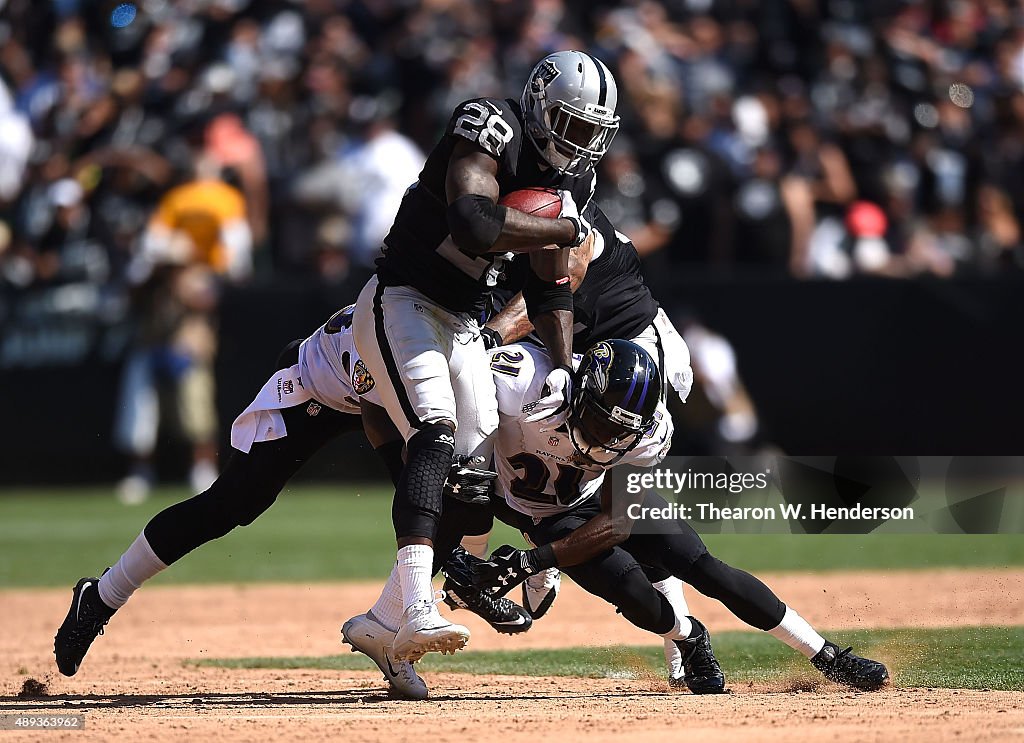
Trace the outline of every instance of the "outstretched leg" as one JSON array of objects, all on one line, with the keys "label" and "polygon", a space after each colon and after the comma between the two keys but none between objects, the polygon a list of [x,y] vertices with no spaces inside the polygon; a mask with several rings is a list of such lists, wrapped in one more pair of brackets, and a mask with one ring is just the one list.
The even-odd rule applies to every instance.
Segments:
[{"label": "outstretched leg", "polygon": [[59,670],[65,675],[74,675],[93,641],[113,615],[143,583],[200,545],[225,535],[235,527],[250,524],[271,506],[286,483],[311,455],[340,432],[360,430],[359,416],[343,414],[320,405],[315,416],[308,414],[308,405],[281,410],[288,434],[278,440],[254,443],[249,453],[233,452],[221,476],[203,493],[171,506],[157,514],[111,568],[100,578],[83,578],[74,588],[71,609],[55,637],[54,650]]},{"label": "outstretched leg", "polygon": [[[807,657],[828,679],[864,690],[879,689],[889,678],[884,664],[850,654],[850,649],[843,651],[820,635],[794,610],[786,605],[761,581],[752,575],[724,563],[711,555],[696,532],[685,522],[664,520],[643,525],[655,529],[657,533],[634,533],[621,545],[645,564],[664,569],[692,586],[702,593],[720,601],[741,620],[776,637]],[[649,495],[643,505],[662,509],[668,504],[658,496]]]},{"label": "outstretched leg", "polygon": [[[663,637],[666,643],[671,642],[679,652],[685,686],[695,693],[721,693],[725,688],[724,676],[714,656],[707,630],[696,618],[676,611],[667,594],[678,601],[681,596],[675,596],[671,585],[663,583],[671,577],[667,574],[656,574],[665,590],[658,590],[634,556],[620,545],[582,564],[566,567],[562,570],[585,590],[613,604],[624,617],[636,626]],[[564,514],[547,518],[534,526],[520,520],[513,523],[522,527],[534,544],[548,544],[567,535],[594,517],[600,510],[599,501],[593,501]]]}]

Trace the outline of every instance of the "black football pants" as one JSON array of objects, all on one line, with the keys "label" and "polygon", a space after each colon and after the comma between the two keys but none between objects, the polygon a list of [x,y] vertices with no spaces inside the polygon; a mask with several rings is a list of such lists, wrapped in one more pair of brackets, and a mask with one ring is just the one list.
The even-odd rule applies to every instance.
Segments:
[{"label": "black football pants", "polygon": [[[633,533],[618,546],[580,565],[561,569],[587,591],[611,603],[630,621],[643,629],[659,634],[669,631],[673,624],[674,615],[668,602],[651,584],[672,575],[691,585],[702,593],[720,601],[741,620],[759,629],[768,630],[778,626],[785,612],[785,606],[766,585],[752,575],[727,565],[711,555],[697,533],[683,520],[664,520],[657,522],[646,521],[647,530],[656,529],[656,533]],[[600,512],[600,500],[595,496],[569,512],[542,519],[537,523],[495,499],[494,512],[499,519],[522,531],[537,545],[554,542],[580,527]],[[643,507],[662,508],[668,504],[659,495],[647,494]]]}]

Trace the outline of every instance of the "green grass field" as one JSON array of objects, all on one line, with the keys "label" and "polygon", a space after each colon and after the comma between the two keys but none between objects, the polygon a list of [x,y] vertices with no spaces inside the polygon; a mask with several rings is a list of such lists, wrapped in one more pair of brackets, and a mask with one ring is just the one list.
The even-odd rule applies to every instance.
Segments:
[{"label": "green grass field", "polygon": [[[317,581],[382,578],[389,572],[394,556],[389,491],[378,485],[344,487],[302,486],[287,489],[272,508],[257,521],[195,551],[156,579],[156,584],[267,581]],[[67,586],[86,573],[96,574],[119,557],[153,514],[188,495],[181,489],[164,489],[140,507],[124,507],[115,500],[111,489],[0,490],[0,586]],[[835,570],[1024,565],[1024,541],[1017,535],[979,536],[943,535],[727,535],[708,535],[706,540],[712,551],[734,565],[755,571],[782,570],[820,571]],[[492,539],[493,547],[505,541],[523,544],[518,534],[499,524]]]},{"label": "green grass field", "polygon": [[[851,644],[861,653],[887,661],[895,681],[900,686],[1024,691],[1024,672],[1019,659],[1024,656],[1024,628],[989,627],[924,630],[905,629],[842,632],[833,639]],[[648,646],[516,651],[464,652],[449,658],[429,653],[419,664],[423,671],[529,676],[566,676],[604,678],[661,677],[665,671],[661,645]],[[714,635],[715,652],[731,683],[792,681],[796,687],[805,679],[817,679],[817,675],[802,658],[781,643],[761,633],[725,632]],[[259,668],[286,669],[373,670],[372,661],[358,653],[320,657],[204,659],[195,664],[238,669]]]}]

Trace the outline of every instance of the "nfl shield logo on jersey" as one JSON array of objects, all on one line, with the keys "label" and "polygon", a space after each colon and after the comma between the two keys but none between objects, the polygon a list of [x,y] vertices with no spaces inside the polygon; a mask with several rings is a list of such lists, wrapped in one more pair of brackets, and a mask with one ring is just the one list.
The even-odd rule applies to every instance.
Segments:
[{"label": "nfl shield logo on jersey", "polygon": [[559,437],[555,436],[551,436],[548,440],[548,445],[552,447],[558,446],[560,442]]},{"label": "nfl shield logo on jersey", "polygon": [[359,395],[364,395],[374,388],[375,382],[372,376],[361,359],[358,359],[354,367],[352,374],[352,383],[354,391]]}]

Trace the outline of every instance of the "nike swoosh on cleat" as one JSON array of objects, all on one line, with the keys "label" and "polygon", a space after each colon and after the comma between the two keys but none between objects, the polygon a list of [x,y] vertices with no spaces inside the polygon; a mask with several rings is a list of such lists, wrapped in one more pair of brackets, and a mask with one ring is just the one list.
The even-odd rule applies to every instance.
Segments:
[{"label": "nike swoosh on cleat", "polygon": [[385,651],[384,655],[390,676],[397,679],[398,675],[397,672],[394,670],[390,660],[390,657],[386,651]]},{"label": "nike swoosh on cleat", "polygon": [[79,594],[78,601],[76,605],[75,616],[76,621],[78,620],[80,611],[81,604],[84,597],[84,591],[93,584],[91,582],[87,582],[83,585]]},{"label": "nike swoosh on cleat", "polygon": [[515,621],[509,621],[497,623],[503,626],[516,626],[524,624],[526,622],[526,618],[521,615],[518,615]]}]

